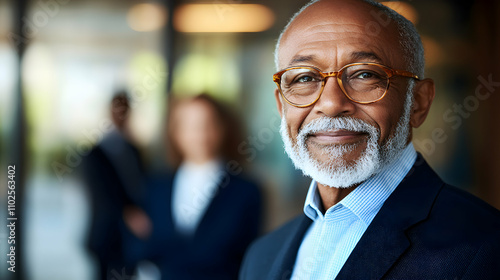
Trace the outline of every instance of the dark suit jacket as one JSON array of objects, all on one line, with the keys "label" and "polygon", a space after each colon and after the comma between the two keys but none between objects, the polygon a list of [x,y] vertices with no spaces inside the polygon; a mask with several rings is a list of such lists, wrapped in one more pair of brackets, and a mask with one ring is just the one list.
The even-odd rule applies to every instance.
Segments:
[{"label": "dark suit jacket", "polygon": [[[390,196],[372,222],[347,260],[336,279],[358,279],[362,280],[377,279],[482,279],[500,279],[500,212],[482,201],[467,193],[444,183],[419,155],[416,163],[402,182]],[[240,274],[241,280],[258,279],[290,279],[298,250],[304,235],[311,223],[310,219],[303,215],[252,244],[246,255]]]},{"label": "dark suit jacket", "polygon": [[[126,190],[119,173],[124,171],[117,170],[108,156],[99,145],[92,149],[88,155],[84,158],[83,165],[83,175],[89,190],[92,214],[90,229],[87,242],[90,250],[94,252],[101,261],[106,262],[123,262],[122,253],[123,245],[123,235],[130,234],[123,221],[122,217],[124,207],[128,205],[136,205],[137,198],[132,198]],[[133,159],[140,163],[140,158],[138,150],[127,141],[124,145],[128,148]],[[120,267],[124,264],[116,264]],[[139,181],[143,178],[137,178]]]},{"label": "dark suit jacket", "polygon": [[148,248],[144,255],[159,265],[162,275],[162,279],[215,279],[219,280],[230,279],[237,279],[240,266],[245,252],[248,246],[258,235],[261,219],[261,195],[257,186],[241,177],[228,175],[222,180],[197,229],[192,237],[183,236],[176,231],[172,216],[172,188],[173,176],[158,177],[150,181],[150,199],[146,210],[149,214],[153,223],[153,234],[148,243]]}]

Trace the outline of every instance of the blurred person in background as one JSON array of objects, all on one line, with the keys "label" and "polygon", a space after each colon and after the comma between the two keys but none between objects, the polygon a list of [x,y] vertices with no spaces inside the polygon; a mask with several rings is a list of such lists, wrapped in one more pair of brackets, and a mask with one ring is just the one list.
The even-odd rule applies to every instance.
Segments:
[{"label": "blurred person in background", "polygon": [[114,126],[108,134],[103,137],[102,141],[95,146],[84,160],[83,167],[83,173],[89,190],[91,201],[91,224],[88,239],[88,247],[95,256],[99,265],[99,279],[116,279],[116,275],[133,275],[135,268],[135,263],[131,263],[125,258],[124,253],[127,249],[127,241],[132,236],[139,239],[146,239],[151,233],[151,222],[140,206],[145,196],[143,167],[138,149],[132,144],[128,127],[128,122],[130,111],[129,99],[126,93],[122,91],[117,93],[112,99],[110,106],[110,116]]},{"label": "blurred person in background", "polygon": [[[247,253],[241,272],[241,280],[289,279],[500,279],[500,212],[472,195],[445,183],[415,150],[412,141],[412,129],[420,126],[425,120],[435,95],[434,82],[424,76],[424,53],[420,36],[412,23],[396,12],[375,1],[349,0],[313,0],[296,14],[281,34],[276,47],[276,65],[279,70],[273,77],[277,87],[274,91],[278,110],[282,117],[281,132],[285,150],[297,169],[312,179],[304,205],[303,214],[253,244]],[[375,24],[377,32],[372,31]]]},{"label": "blurred person in background", "polygon": [[242,168],[235,159],[240,126],[235,126],[235,120],[222,105],[208,95],[205,94],[177,102],[171,107],[168,127],[169,155],[174,160],[175,172],[161,176],[156,176],[150,180],[148,188],[150,192],[147,211],[150,215],[153,225],[153,231],[148,243],[147,256],[159,266],[163,279],[215,279],[219,280],[236,279],[243,256],[247,247],[258,235],[261,225],[261,210],[262,204],[260,190],[256,184],[241,176]]}]

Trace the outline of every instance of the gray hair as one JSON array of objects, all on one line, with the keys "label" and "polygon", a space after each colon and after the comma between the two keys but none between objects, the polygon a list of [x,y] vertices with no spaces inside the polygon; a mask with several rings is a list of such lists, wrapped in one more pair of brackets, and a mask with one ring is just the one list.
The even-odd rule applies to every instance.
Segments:
[{"label": "gray hair", "polygon": [[[376,8],[385,14],[388,18],[393,20],[397,27],[399,34],[399,42],[404,54],[405,62],[409,69],[407,70],[419,76],[420,79],[424,78],[424,68],[425,66],[424,51],[420,36],[415,27],[409,20],[393,10],[382,4],[372,0],[361,0]],[[320,0],[312,0],[304,6],[296,13],[291,18],[280,34],[275,49],[275,65],[277,70],[279,70],[279,48],[282,37],[285,32],[296,18],[300,14],[311,5],[319,1]]]}]

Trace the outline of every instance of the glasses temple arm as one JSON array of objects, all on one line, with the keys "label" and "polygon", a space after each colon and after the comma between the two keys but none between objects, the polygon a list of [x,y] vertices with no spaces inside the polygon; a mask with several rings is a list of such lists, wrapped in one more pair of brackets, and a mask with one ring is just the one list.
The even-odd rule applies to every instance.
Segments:
[{"label": "glasses temple arm", "polygon": [[416,75],[410,72],[402,70],[393,70],[395,75],[397,75],[407,77],[413,78],[419,80],[421,79]]}]

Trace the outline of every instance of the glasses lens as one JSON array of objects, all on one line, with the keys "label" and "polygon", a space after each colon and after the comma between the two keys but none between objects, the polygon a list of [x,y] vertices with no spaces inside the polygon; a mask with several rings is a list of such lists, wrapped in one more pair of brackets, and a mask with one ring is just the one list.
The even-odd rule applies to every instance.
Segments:
[{"label": "glasses lens", "polygon": [[283,95],[289,102],[299,105],[305,105],[314,102],[321,91],[322,77],[318,71],[312,68],[296,68],[288,70],[282,74],[280,87]]},{"label": "glasses lens", "polygon": [[375,101],[381,98],[387,90],[389,83],[389,79],[387,74],[382,67],[374,65],[355,65],[345,68],[341,77],[344,90],[349,97],[355,101],[364,102],[368,102]]}]

